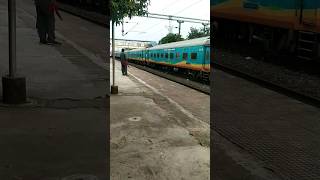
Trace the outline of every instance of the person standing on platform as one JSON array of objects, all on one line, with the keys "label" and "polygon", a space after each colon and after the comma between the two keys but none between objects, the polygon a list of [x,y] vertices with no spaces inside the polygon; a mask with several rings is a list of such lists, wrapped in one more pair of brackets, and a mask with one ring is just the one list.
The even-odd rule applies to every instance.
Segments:
[{"label": "person standing on platform", "polygon": [[41,44],[62,44],[56,41],[55,40],[55,32],[54,34],[55,28],[55,12],[62,21],[62,18],[58,10],[55,0],[35,0],[35,2],[37,17],[36,28],[37,28],[40,41]]},{"label": "person standing on platform", "polygon": [[120,55],[120,59],[122,68],[122,73],[123,75],[127,75],[127,68],[128,62],[126,56],[124,52],[124,49],[122,49],[122,51]]},{"label": "person standing on platform", "polygon": [[55,32],[55,13],[58,16],[61,21],[63,20],[60,14],[58,9],[56,0],[50,0],[49,8],[48,25],[48,36],[47,40],[48,44],[52,44],[61,45],[61,43],[56,41]]},{"label": "person standing on platform", "polygon": [[36,26],[40,40],[40,43],[43,44],[47,44],[47,26],[48,22],[49,6],[50,0],[35,0],[36,11],[37,15],[36,22]]}]

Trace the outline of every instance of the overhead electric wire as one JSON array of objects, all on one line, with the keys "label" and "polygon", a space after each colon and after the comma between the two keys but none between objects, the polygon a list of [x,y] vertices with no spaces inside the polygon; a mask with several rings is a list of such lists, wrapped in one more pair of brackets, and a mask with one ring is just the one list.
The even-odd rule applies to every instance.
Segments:
[{"label": "overhead electric wire", "polygon": [[[181,0],[177,0],[172,3],[166,4],[168,5],[164,6],[166,7],[159,11],[162,12],[169,7],[171,7],[175,4]],[[147,30],[153,29],[153,28],[158,26],[160,23],[157,23],[149,27],[145,30],[143,30],[147,32]],[[133,28],[129,29],[132,30],[133,30]],[[134,27],[136,27],[135,25]],[[127,32],[129,32],[128,30]]]},{"label": "overhead electric wire", "polygon": [[175,15],[176,15],[188,9],[193,6],[193,5],[198,3],[204,0],[198,0],[200,1],[195,1],[197,2],[193,3],[180,11],[179,12],[174,14]]},{"label": "overhead electric wire", "polygon": [[126,33],[123,32],[121,33],[124,33],[123,36],[130,32],[132,32],[132,31],[139,23],[138,21],[134,26],[129,29]]},{"label": "overhead electric wire", "polygon": [[[184,18],[184,17],[174,16],[188,9],[194,5],[204,0],[199,0],[189,5],[178,12],[173,14],[174,15],[166,15],[167,17],[171,16],[179,18]],[[152,25],[147,28],[144,29],[144,32],[146,32],[146,34],[150,34],[150,32],[152,32],[152,34],[158,33],[159,31],[156,32],[149,31],[159,26],[160,25],[162,25],[162,22],[159,22]],[[155,16],[159,15],[161,16],[162,14],[153,13],[149,13],[152,15],[156,15],[154,16],[149,17],[152,18],[163,19],[170,20],[167,18],[155,17]],[[176,3],[181,0],[176,0],[168,6],[162,9],[160,12],[166,9],[168,9],[168,7],[172,7],[172,4],[176,4]],[[209,20],[205,20],[193,18],[189,18],[190,20],[192,19],[199,22],[197,22],[197,23],[201,23],[198,21],[202,21],[209,22]],[[195,23],[195,22],[192,21],[188,23]],[[187,20],[186,20],[187,23],[189,21]],[[186,18],[188,19],[188,17],[185,17]],[[175,18],[174,20],[176,20]],[[136,27],[135,25],[134,27]],[[133,29],[132,27],[131,29]]]},{"label": "overhead electric wire", "polygon": [[159,11],[160,12],[164,12],[162,11],[168,8],[168,7],[172,7],[173,5],[180,1],[181,0],[177,0],[172,3],[167,4],[166,7]]}]

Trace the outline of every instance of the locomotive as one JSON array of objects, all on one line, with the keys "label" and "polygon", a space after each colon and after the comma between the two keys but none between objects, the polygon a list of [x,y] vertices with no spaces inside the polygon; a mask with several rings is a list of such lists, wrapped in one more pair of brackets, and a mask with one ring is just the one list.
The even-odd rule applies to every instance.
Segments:
[{"label": "locomotive", "polygon": [[[182,41],[164,44],[159,45],[148,48],[129,50],[130,51],[125,52],[127,59],[131,62],[138,64],[144,65],[155,68],[165,68],[170,70],[174,70],[188,75],[192,78],[197,79],[209,80],[210,74],[210,37],[204,37],[200,38],[195,39]],[[116,53],[116,57],[119,57],[119,53]]]},{"label": "locomotive", "polygon": [[273,52],[287,52],[294,55],[299,58],[305,60],[320,60],[320,45],[319,41],[320,33],[320,0],[211,0],[211,18],[214,23],[216,31],[215,35],[217,36],[245,42],[251,44],[254,42],[260,42],[263,46],[265,50],[269,50]]}]

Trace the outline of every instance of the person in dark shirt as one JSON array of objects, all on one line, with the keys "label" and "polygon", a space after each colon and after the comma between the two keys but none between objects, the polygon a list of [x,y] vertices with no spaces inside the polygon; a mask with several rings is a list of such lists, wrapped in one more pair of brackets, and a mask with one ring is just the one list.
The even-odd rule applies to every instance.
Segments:
[{"label": "person in dark shirt", "polygon": [[126,56],[124,52],[124,49],[122,49],[122,51],[120,55],[120,59],[122,68],[122,73],[123,75],[127,75],[127,68],[128,62]]}]

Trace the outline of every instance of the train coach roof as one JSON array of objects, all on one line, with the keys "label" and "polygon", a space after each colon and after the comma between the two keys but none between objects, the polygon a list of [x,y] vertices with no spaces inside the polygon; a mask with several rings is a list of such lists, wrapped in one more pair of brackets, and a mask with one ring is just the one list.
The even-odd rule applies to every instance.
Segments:
[{"label": "train coach roof", "polygon": [[146,50],[146,48],[139,48],[135,49],[127,51],[128,52],[136,52],[144,50]]},{"label": "train coach roof", "polygon": [[188,40],[182,41],[170,43],[158,45],[153,47],[149,48],[149,50],[164,49],[169,48],[184,47],[200,45],[210,45],[210,37],[208,36],[206,37],[199,38]]}]

